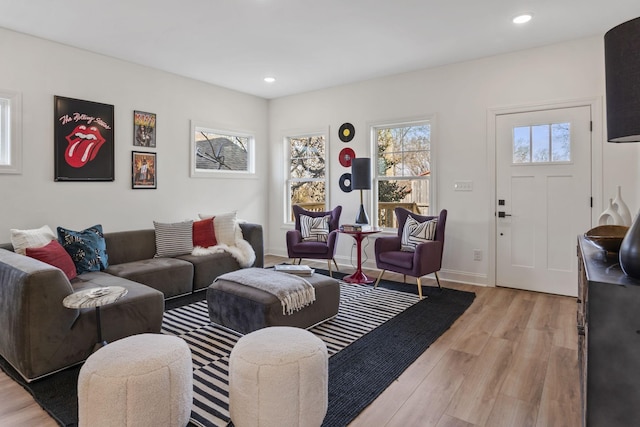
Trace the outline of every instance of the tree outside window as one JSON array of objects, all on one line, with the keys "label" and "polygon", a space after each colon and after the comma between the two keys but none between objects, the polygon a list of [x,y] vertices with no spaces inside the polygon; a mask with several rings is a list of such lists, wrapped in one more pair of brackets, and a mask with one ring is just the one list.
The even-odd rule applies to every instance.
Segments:
[{"label": "tree outside window", "polygon": [[287,137],[289,158],[288,199],[287,211],[289,215],[288,221],[292,219],[292,205],[299,205],[308,210],[317,211],[324,211],[326,203],[326,139],[325,135],[306,135],[308,136]]},{"label": "tree outside window", "polygon": [[393,228],[397,227],[394,211],[395,207],[403,207],[413,212],[421,214],[428,214],[430,203],[431,147],[431,126],[429,121],[378,127],[373,127],[377,151],[377,171],[376,175],[378,195],[377,202],[378,226]]},{"label": "tree outside window", "polygon": [[571,134],[570,123],[554,123],[529,126],[513,127],[513,164],[568,162],[571,161],[571,145],[570,136]]}]

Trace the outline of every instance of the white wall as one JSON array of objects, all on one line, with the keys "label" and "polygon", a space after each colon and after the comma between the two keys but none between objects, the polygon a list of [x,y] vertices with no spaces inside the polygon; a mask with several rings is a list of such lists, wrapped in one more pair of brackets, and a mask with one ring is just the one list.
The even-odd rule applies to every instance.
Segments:
[{"label": "white wall", "polygon": [[[106,231],[113,231],[153,227],[153,220],[170,222],[197,217],[197,213],[216,213],[237,210],[239,217],[262,224],[267,224],[267,132],[268,104],[266,100],[107,57],[6,30],[0,28],[0,88],[21,92],[23,108],[23,166],[21,175],[0,175],[0,242],[9,242],[9,228],[32,228],[47,224],[55,230],[56,225],[78,230],[100,222]],[[54,95],[64,96],[115,105],[115,182],[54,182],[53,141],[53,115]],[[256,139],[256,178],[242,180],[189,178],[190,119],[219,126],[254,131]],[[131,151],[139,149],[133,145],[133,109],[157,113],[157,149],[148,151],[157,151],[157,190],[131,190]]]},{"label": "white wall", "polygon": [[[437,185],[435,205],[437,210],[444,208],[449,210],[443,270],[443,277],[480,284],[490,284],[491,240],[490,230],[493,220],[492,182],[489,157],[492,141],[487,140],[487,113],[492,109],[591,98],[603,102],[604,86],[603,42],[601,37],[597,37],[373,80],[270,101],[270,194],[272,202],[269,211],[271,238],[268,243],[268,252],[286,256],[285,231],[291,227],[283,224],[284,158],[282,138],[287,130],[330,127],[330,206],[343,204],[342,222],[353,222],[360,198],[356,192],[344,193],[337,187],[340,174],[349,171],[338,163],[338,153],[343,147],[351,146],[359,157],[370,157],[369,124],[383,120],[399,120],[436,114],[435,140]],[[594,137],[602,158],[594,158],[595,198],[594,219],[604,208],[604,198],[614,197],[616,185],[622,185],[624,198],[634,212],[638,207],[638,144],[609,144],[604,141],[603,103],[595,118]],[[356,128],[355,139],[347,145],[337,137],[338,126],[350,121]],[[352,241],[343,236],[339,239],[338,262],[350,263]],[[453,192],[453,183],[457,180],[473,180],[473,192]],[[473,261],[473,249],[482,249],[484,256],[482,262]],[[367,250],[368,266],[374,266],[373,244]]]}]

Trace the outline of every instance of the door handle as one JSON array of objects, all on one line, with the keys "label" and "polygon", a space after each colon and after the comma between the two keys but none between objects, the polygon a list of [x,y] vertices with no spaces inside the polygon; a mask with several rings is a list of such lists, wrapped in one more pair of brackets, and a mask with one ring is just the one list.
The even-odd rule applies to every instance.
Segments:
[{"label": "door handle", "polygon": [[507,214],[503,211],[499,211],[498,213],[498,217],[501,218],[502,218],[513,216],[511,214]]}]

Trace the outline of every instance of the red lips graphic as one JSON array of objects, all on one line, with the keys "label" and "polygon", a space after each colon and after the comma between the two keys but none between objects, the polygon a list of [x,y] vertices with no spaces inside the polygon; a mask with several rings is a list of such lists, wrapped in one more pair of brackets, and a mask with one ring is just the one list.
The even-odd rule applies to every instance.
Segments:
[{"label": "red lips graphic", "polygon": [[100,133],[98,128],[92,126],[88,128],[84,125],[78,125],[66,138],[69,144],[65,152],[65,159],[68,164],[73,167],[78,168],[85,166],[88,162],[94,159],[105,140]]}]

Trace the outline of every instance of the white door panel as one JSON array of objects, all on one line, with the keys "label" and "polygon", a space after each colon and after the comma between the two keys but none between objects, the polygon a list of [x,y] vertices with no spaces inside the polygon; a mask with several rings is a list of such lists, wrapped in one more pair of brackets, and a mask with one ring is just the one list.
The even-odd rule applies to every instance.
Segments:
[{"label": "white door panel", "polygon": [[539,111],[497,115],[496,120],[496,193],[498,201],[495,212],[504,212],[504,217],[496,216],[496,285],[571,296],[577,295],[577,276],[576,237],[591,228],[591,157],[590,106],[582,106]]}]

